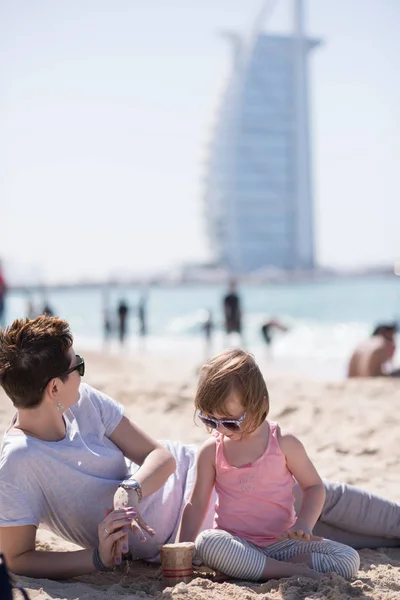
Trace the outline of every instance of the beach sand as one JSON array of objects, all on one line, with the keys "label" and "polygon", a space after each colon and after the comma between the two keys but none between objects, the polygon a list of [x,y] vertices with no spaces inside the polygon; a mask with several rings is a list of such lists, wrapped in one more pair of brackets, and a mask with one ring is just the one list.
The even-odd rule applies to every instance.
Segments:
[{"label": "beach sand", "polygon": [[[304,443],[321,476],[357,485],[396,501],[400,501],[399,467],[400,461],[400,380],[359,380],[327,382],[277,374],[269,364],[260,362],[270,391],[270,417],[298,436]],[[165,588],[161,580],[159,567],[139,562],[127,563],[111,574],[93,574],[67,581],[36,580],[19,576],[18,581],[26,587],[32,600],[100,600],[111,599],[134,600],[153,598],[161,600],[206,599],[212,595],[214,600],[248,600],[252,599],[297,600],[309,598],[340,600],[359,598],[389,599],[400,598],[400,549],[361,550],[361,569],[356,580],[349,583],[338,577],[317,582],[293,578],[258,585],[218,583],[201,575],[188,584],[179,584],[173,588]],[[193,394],[197,380],[196,366],[188,360],[179,361],[174,357],[149,356],[135,357],[91,353],[85,355],[87,369],[85,378],[90,384],[107,393],[124,404],[128,416],[155,438],[201,443],[208,434],[193,422]],[[69,550],[74,546],[41,529],[37,538],[37,548],[43,550]],[[5,430],[13,414],[13,407],[4,393],[0,392],[0,430]]]}]

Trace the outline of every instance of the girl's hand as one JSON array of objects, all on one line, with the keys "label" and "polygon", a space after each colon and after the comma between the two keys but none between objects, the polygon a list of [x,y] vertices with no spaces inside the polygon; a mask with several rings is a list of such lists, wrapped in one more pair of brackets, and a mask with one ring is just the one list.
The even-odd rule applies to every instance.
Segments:
[{"label": "girl's hand", "polygon": [[307,542],[314,541],[322,541],[324,538],[317,536],[313,535],[312,530],[307,525],[300,523],[302,522],[297,521],[291,528],[284,532],[280,538],[281,540],[288,539],[295,539]]},{"label": "girl's hand", "polygon": [[100,558],[103,564],[108,567],[112,567],[116,564],[120,564],[121,560],[121,539],[126,536],[129,529],[130,524],[135,513],[131,508],[126,508],[112,511],[107,508],[105,517],[98,527],[99,551]]}]

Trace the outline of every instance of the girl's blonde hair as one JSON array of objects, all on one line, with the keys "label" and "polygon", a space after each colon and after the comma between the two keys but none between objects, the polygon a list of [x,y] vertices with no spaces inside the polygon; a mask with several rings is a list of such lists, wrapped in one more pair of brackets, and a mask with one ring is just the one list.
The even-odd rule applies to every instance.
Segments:
[{"label": "girl's blonde hair", "polygon": [[230,349],[219,354],[212,358],[202,367],[195,399],[195,409],[211,416],[216,413],[224,416],[231,417],[227,412],[225,404],[227,398],[231,392],[236,391],[239,395],[246,414],[241,431],[245,435],[257,429],[266,418],[269,411],[269,397],[266,383],[258,366],[251,354],[240,349]]}]

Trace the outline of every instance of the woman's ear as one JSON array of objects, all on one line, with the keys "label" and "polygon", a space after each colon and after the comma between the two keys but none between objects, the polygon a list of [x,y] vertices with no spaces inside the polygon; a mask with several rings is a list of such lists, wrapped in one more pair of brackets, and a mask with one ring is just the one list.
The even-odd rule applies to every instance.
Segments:
[{"label": "woman's ear", "polygon": [[57,395],[59,391],[59,387],[57,384],[57,379],[54,379],[50,381],[48,385],[48,393],[53,397]]}]

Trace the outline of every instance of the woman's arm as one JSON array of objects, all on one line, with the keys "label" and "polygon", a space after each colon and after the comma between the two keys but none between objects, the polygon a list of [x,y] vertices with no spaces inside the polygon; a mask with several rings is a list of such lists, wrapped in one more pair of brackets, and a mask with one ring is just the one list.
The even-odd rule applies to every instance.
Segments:
[{"label": "woman's arm", "polygon": [[315,467],[309,458],[303,445],[294,435],[287,434],[280,436],[280,442],[281,448],[286,458],[287,467],[299,484],[302,490],[303,495],[301,507],[298,513],[296,522],[292,529],[298,532],[303,532],[307,537],[312,534],[312,530],[320,515],[325,501],[325,488],[321,479]]},{"label": "woman's arm", "polygon": [[[7,563],[12,572],[18,575],[40,578],[64,579],[93,572],[96,568],[93,559],[93,549],[62,552],[42,551],[35,549],[36,535],[37,529],[35,525],[26,525],[24,526],[0,527],[0,548],[6,557]],[[98,526],[98,557],[104,567],[112,567],[115,562],[115,555],[118,541],[125,535],[132,518],[127,510],[111,511]]]},{"label": "woman's arm", "polygon": [[[166,481],[176,468],[175,459],[169,451],[141,430],[124,416],[110,437],[111,441],[118,446],[125,456],[140,466],[134,477],[141,487],[141,494],[143,498],[157,491]],[[116,490],[113,503],[114,509],[134,507],[136,513],[132,518],[129,529],[143,542],[147,541],[144,531],[152,537],[155,533],[151,526],[142,517],[140,511],[139,497],[135,490],[126,490],[120,487]],[[127,552],[129,548],[129,542],[127,533],[123,536],[115,546],[114,558],[117,564],[121,561],[123,553]]]},{"label": "woman's arm", "polygon": [[119,424],[110,436],[110,440],[117,445],[126,457],[141,466],[135,474],[135,479],[141,484],[143,497],[150,495],[159,489],[176,469],[176,465],[175,460],[170,452],[160,444],[146,434],[127,418],[123,417]]},{"label": "woman's arm", "polygon": [[183,542],[194,541],[198,534],[202,523],[205,517],[210,501],[215,481],[215,440],[213,437],[203,445],[198,454],[196,468],[196,477],[194,486],[190,498],[183,511],[176,539],[177,542]]},{"label": "woman's arm", "polygon": [[36,526],[31,525],[12,527],[0,527],[0,547],[6,558],[8,566],[14,574],[38,578],[44,577],[48,578],[61,579],[89,573],[95,570],[92,558],[93,551],[87,550],[64,552],[35,551]]}]

